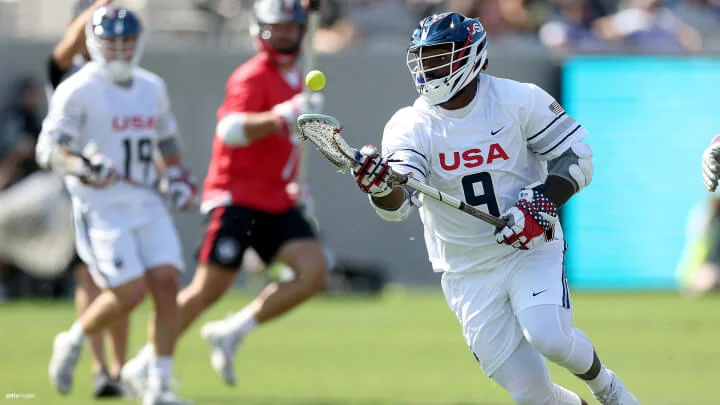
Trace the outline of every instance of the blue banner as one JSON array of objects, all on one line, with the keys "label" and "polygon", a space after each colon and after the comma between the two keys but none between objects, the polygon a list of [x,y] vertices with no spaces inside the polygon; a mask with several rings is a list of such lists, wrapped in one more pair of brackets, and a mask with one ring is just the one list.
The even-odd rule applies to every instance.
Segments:
[{"label": "blue banner", "polygon": [[568,60],[563,69],[562,102],[568,113],[578,120],[591,133],[587,139],[594,151],[595,174],[591,185],[570,200],[563,213],[568,242],[567,263],[570,282],[576,288],[662,289],[676,287],[676,269],[684,248],[686,223],[691,208],[709,195],[703,187],[700,165],[702,152],[714,135],[720,133],[720,60],[704,58],[660,57],[604,57],[575,57]]}]

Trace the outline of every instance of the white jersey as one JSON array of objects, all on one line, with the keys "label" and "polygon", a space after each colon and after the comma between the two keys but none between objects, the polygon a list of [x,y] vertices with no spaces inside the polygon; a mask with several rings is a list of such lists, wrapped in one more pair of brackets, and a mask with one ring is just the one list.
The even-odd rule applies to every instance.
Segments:
[{"label": "white jersey", "polygon": [[[471,104],[459,110],[447,110],[428,104],[419,97],[413,106],[400,109],[385,126],[382,145],[383,155],[389,156],[394,170],[406,174],[412,172],[414,177],[439,190],[493,215],[499,216],[514,205],[522,188],[535,182],[544,182],[547,176],[547,161],[556,158],[587,135],[586,130],[564,112],[562,107],[548,94],[537,86],[482,74],[478,78],[478,92]],[[428,254],[434,270],[445,272],[490,271],[506,261],[518,250],[510,246],[497,244],[493,226],[430,198],[423,198],[420,214],[423,223]],[[563,239],[559,223],[555,230],[554,239]]]},{"label": "white jersey", "polygon": [[[50,156],[42,151],[64,138],[73,150],[82,151],[91,143],[93,150],[111,160],[121,175],[131,181],[121,181],[111,187],[100,189],[85,185],[75,176],[66,176],[66,184],[75,201],[94,208],[105,206],[130,205],[137,207],[160,201],[158,194],[149,188],[158,180],[158,173],[154,164],[158,141],[175,135],[177,124],[171,110],[165,83],[160,77],[143,69],[135,69],[132,85],[126,88],[116,85],[107,79],[102,69],[95,63],[91,62],[60,84],[52,98],[48,115],[44,121],[38,147],[38,156]],[[146,185],[142,187],[131,183]]]}]

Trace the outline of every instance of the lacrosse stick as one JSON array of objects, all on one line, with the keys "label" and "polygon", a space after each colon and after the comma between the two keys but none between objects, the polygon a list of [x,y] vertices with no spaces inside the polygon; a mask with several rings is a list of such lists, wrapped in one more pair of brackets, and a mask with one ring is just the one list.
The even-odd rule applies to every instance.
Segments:
[{"label": "lacrosse stick", "polygon": [[319,16],[320,4],[320,0],[309,0],[309,9],[307,33],[307,40],[305,52],[305,74],[315,69],[315,56],[314,39],[315,33],[319,24],[320,14]]},{"label": "lacrosse stick", "polygon": [[[359,151],[349,146],[340,134],[342,127],[336,118],[321,114],[304,114],[299,117],[297,122],[301,140],[310,140],[331,163],[336,166],[339,172],[343,173],[350,169],[359,167],[362,157]],[[409,176],[391,171],[389,178],[391,186],[405,185],[447,205],[451,206],[498,228],[503,228],[506,224],[504,220],[484,212],[434,188],[427,185]]]},{"label": "lacrosse stick", "polygon": [[[306,42],[306,46],[304,50],[304,75],[313,70],[314,70],[316,65],[315,60],[315,53],[314,38],[320,18],[319,12],[320,6],[320,0],[309,0],[309,10]],[[304,188],[307,177],[307,151],[302,143],[300,146],[300,157],[297,180],[300,186]],[[313,91],[308,88],[306,92],[310,93]]]},{"label": "lacrosse stick", "polygon": [[[170,184],[166,177],[162,176],[153,184],[149,184],[133,180],[130,176],[123,176],[119,180],[133,186],[147,189],[158,193],[166,201],[172,198],[169,192]],[[93,155],[97,152],[98,146],[94,142],[90,142],[83,148],[82,152],[70,152],[74,155],[78,156],[87,162],[88,157]],[[198,195],[191,203],[191,211],[199,207],[200,207],[200,196]]]}]

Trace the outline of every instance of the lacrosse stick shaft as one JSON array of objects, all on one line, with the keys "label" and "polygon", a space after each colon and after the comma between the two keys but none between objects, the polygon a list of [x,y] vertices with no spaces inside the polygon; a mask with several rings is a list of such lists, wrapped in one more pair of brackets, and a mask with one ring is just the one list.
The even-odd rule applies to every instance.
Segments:
[{"label": "lacrosse stick shaft", "polygon": [[453,207],[484,221],[498,228],[503,228],[506,224],[503,220],[490,214],[484,212],[456,198],[441,192],[417,180],[406,176],[405,185],[426,195],[436,200]]},{"label": "lacrosse stick shaft", "polygon": [[[307,35],[307,39],[304,58],[304,75],[313,70],[314,70],[316,65],[315,60],[315,53],[314,38],[320,18],[319,12],[320,4],[320,0],[310,0],[309,9]],[[304,144],[300,144],[300,157],[297,180],[300,186],[304,186],[307,180],[307,149]],[[313,91],[306,87],[306,92],[311,93]]]},{"label": "lacrosse stick shaft", "polygon": [[305,74],[315,69],[315,55],[314,38],[319,22],[320,14],[319,16],[320,0],[310,0],[308,20],[307,39],[304,59],[305,65]]},{"label": "lacrosse stick shaft", "polygon": [[[126,176],[122,176],[118,179],[130,185],[146,189],[157,192],[164,198],[167,196],[168,186],[165,182],[160,179],[154,184],[149,184],[142,182],[136,181],[127,174]],[[81,152],[75,151],[70,151],[70,154],[79,157],[87,162],[88,162],[89,157],[97,153],[98,148],[97,144],[93,142],[88,142]],[[75,171],[71,171],[71,173],[79,174],[81,170],[77,169]]]}]

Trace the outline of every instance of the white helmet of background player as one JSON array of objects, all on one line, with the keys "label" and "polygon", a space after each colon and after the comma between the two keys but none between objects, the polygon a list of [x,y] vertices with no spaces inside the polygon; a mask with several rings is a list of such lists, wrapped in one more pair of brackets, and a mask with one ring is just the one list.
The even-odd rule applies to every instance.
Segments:
[{"label": "white helmet of background player", "polygon": [[[416,86],[417,90],[423,99],[431,105],[441,104],[449,100],[476,77],[487,65],[487,45],[486,32],[479,20],[467,17],[458,13],[443,13],[427,17],[420,22],[418,27],[413,33],[407,54],[407,64]],[[424,48],[442,46],[449,48],[447,53],[430,56],[423,55]]]},{"label": "white helmet of background player", "polygon": [[102,67],[112,81],[119,83],[128,82],[132,77],[133,71],[138,64],[141,57],[143,48],[142,25],[138,17],[131,11],[122,7],[106,6],[100,8],[93,13],[91,20],[86,27],[86,45],[92,60]]},{"label": "white helmet of background player", "polygon": [[[256,0],[254,4],[254,20],[250,28],[250,32],[259,51],[267,53],[271,60],[277,64],[284,65],[294,63],[300,53],[307,22],[307,16],[306,12],[298,0]],[[285,35],[281,36],[276,33],[280,29],[296,30],[296,36],[292,37]],[[282,28],[277,25],[285,25],[290,23],[298,26],[288,25]],[[276,32],[275,38],[273,38],[273,32]]]}]

